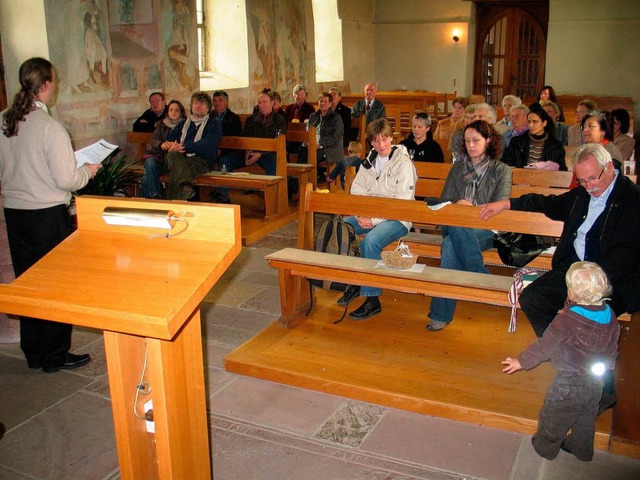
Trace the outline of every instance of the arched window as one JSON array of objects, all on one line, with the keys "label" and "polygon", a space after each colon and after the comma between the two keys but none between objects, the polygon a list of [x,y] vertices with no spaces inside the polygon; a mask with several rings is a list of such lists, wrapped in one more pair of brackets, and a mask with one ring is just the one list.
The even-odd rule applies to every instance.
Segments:
[{"label": "arched window", "polygon": [[316,82],[323,82],[342,81],[344,77],[341,21],[338,15],[337,0],[312,0],[312,4],[314,24],[315,50],[316,70]]},{"label": "arched window", "polygon": [[249,71],[246,10],[245,0],[221,1],[214,1],[196,0],[198,39],[198,54],[200,74],[200,90],[213,90],[227,88],[241,88],[249,86]]}]

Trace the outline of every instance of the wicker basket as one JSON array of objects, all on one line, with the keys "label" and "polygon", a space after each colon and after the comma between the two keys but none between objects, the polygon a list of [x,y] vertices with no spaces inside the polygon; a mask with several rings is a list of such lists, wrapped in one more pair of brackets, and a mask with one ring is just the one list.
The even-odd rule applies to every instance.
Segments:
[{"label": "wicker basket", "polygon": [[401,239],[394,251],[383,251],[381,256],[383,264],[388,268],[397,269],[410,269],[416,262],[418,257],[410,252],[409,248]]}]

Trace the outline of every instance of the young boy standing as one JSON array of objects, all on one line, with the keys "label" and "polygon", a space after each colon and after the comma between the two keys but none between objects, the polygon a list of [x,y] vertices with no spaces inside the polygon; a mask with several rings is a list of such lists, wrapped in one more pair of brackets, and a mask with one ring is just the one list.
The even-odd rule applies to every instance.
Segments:
[{"label": "young boy standing", "polygon": [[602,374],[608,369],[613,369],[617,353],[620,327],[614,312],[605,302],[612,290],[606,273],[594,262],[579,261],[570,266],[565,277],[568,289],[568,301],[566,306],[555,318],[540,338],[521,353],[517,359],[507,358],[502,363],[505,367],[502,372],[510,374],[522,369],[530,370],[543,361],[550,359],[557,374],[548,390],[539,415],[538,431],[532,437],[533,447],[539,455],[553,461],[561,448],[583,461],[592,461],[594,450],[595,421],[603,386]]}]

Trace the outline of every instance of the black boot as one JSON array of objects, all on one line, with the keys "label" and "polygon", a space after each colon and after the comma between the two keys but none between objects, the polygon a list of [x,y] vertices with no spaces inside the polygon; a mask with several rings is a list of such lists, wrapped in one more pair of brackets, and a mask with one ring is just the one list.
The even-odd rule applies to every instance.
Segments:
[{"label": "black boot", "polygon": [[337,305],[342,306],[348,305],[353,299],[360,295],[360,286],[353,285],[349,285],[343,295],[337,300]]},{"label": "black boot", "polygon": [[356,320],[364,320],[368,318],[381,312],[381,305],[377,296],[372,296],[366,298],[365,302],[357,309],[348,315],[353,319]]}]

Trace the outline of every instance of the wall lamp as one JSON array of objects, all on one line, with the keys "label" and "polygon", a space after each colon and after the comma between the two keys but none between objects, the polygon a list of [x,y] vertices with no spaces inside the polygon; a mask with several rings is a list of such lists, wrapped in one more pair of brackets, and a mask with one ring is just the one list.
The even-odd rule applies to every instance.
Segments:
[{"label": "wall lamp", "polygon": [[452,33],[453,35],[453,41],[457,43],[460,39],[460,32],[458,29],[454,29]]}]

